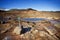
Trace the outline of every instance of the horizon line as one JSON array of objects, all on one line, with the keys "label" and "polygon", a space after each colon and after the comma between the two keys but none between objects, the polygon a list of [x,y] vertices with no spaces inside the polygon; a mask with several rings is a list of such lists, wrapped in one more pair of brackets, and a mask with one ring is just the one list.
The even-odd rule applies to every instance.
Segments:
[{"label": "horizon line", "polygon": [[[7,8],[3,9],[0,8],[0,10],[3,10],[8,11],[12,9],[30,9],[28,8],[13,8],[5,9]],[[39,11],[60,11],[60,10],[42,10],[31,8],[31,9]]]}]

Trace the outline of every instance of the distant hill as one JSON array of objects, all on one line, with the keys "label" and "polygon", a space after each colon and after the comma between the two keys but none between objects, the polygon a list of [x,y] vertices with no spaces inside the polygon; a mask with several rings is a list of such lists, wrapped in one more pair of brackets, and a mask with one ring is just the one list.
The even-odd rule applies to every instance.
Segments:
[{"label": "distant hill", "polygon": [[7,12],[4,10],[0,10],[0,12]]},{"label": "distant hill", "polygon": [[[11,9],[8,11],[0,10],[0,14],[2,11],[3,14],[0,15],[8,16],[12,15],[19,16],[25,18],[60,18],[60,11],[40,11],[30,8],[26,9]],[[4,12],[5,13],[3,13],[3,12]]]},{"label": "distant hill", "polygon": [[32,10],[37,11],[35,9],[29,8],[27,9],[11,9],[8,11],[25,11]]}]

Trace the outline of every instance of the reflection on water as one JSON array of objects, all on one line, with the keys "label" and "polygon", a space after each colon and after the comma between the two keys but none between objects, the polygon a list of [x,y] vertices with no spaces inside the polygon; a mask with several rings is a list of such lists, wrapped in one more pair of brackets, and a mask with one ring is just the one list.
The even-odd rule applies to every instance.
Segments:
[{"label": "reflection on water", "polygon": [[22,31],[21,29],[21,34],[23,34],[30,31],[31,29],[31,27],[24,28],[22,25],[21,27]]},{"label": "reflection on water", "polygon": [[35,21],[46,20],[45,18],[23,18],[20,20],[29,21]]}]

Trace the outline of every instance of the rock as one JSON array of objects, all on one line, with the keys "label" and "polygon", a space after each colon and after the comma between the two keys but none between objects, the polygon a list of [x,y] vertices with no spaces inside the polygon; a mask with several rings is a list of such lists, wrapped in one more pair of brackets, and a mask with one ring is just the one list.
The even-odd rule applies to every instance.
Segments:
[{"label": "rock", "polygon": [[21,28],[20,27],[16,27],[13,32],[13,33],[18,34],[20,34],[21,30]]},{"label": "rock", "polygon": [[60,28],[60,23],[55,24],[53,25],[56,26],[58,28]]}]

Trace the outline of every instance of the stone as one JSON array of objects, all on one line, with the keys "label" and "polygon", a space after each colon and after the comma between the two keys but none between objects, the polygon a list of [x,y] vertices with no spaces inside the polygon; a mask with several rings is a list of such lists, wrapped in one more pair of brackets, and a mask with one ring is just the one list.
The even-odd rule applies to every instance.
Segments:
[{"label": "stone", "polygon": [[20,34],[21,30],[21,28],[20,27],[16,27],[13,32],[13,33],[18,34]]}]

